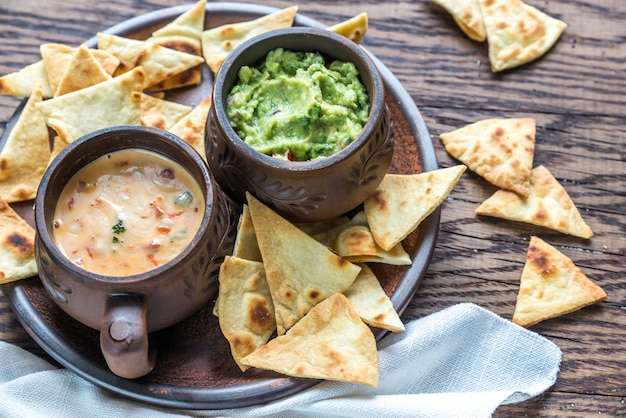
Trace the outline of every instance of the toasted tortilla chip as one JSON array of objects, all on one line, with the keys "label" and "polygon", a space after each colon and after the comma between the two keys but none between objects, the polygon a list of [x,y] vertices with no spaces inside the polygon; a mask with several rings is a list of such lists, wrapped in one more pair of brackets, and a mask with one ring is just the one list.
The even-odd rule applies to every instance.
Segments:
[{"label": "toasted tortilla chip", "polygon": [[50,159],[48,165],[52,162],[52,160],[69,144],[62,139],[57,135],[55,135],[53,139],[52,151],[51,152]]},{"label": "toasted tortilla chip", "polygon": [[175,36],[180,36],[193,39],[200,41],[204,28],[206,0],[199,0],[194,5],[171,22],[153,32],[151,38],[159,38]]},{"label": "toasted tortilla chip", "polygon": [[141,124],[145,126],[150,126],[164,130],[168,130],[191,111],[192,107],[171,101],[157,98],[143,93],[141,103]]},{"label": "toasted tortilla chip", "polygon": [[364,211],[360,211],[350,220],[334,228],[319,234],[312,235],[315,239],[334,250],[337,254],[352,262],[375,262],[396,265],[409,265],[413,262],[410,257],[400,242],[388,251],[381,248],[375,241],[368,224]]},{"label": "toasted tortilla chip", "polygon": [[241,216],[240,217],[237,229],[237,233],[233,250],[233,256],[253,261],[262,262],[262,257],[258,245],[256,235],[250,214],[249,208],[247,204],[244,204]]},{"label": "toasted tortilla chip", "polygon": [[422,221],[438,207],[450,193],[466,169],[463,164],[451,167],[423,173],[409,175],[387,174],[371,197],[365,200],[364,209],[371,232],[377,244],[385,250],[389,251],[399,243],[410,233],[416,229]]},{"label": "toasted tortilla chip", "polygon": [[291,27],[298,9],[298,6],[292,6],[268,15],[263,16],[253,20],[224,25],[204,31],[202,35],[202,49],[205,60],[212,71],[216,73],[224,60],[229,53],[240,44],[253,37],[269,31],[284,28]]},{"label": "toasted tortilla chip", "polygon": [[360,43],[368,28],[368,17],[366,12],[363,12],[347,20],[326,28],[328,30],[346,37],[356,43]]},{"label": "toasted tortilla chip", "polygon": [[363,321],[368,325],[389,330],[393,332],[401,332],[405,331],[405,327],[400,318],[391,301],[380,284],[378,279],[370,268],[365,264],[358,264],[362,269],[355,281],[343,294],[347,297],[353,307]]},{"label": "toasted tortilla chip", "polygon": [[41,102],[36,105],[37,109],[45,115],[48,126],[52,127],[65,142],[70,143],[82,136],[95,130],[111,126],[128,124],[133,125],[140,125],[142,89],[145,74],[140,66],[130,72],[101,83],[55,98]]},{"label": "toasted tortilla chip", "polygon": [[361,269],[336,254],[303,232],[252,196],[247,192],[247,200],[264,266],[275,309],[278,335],[282,335],[307,313],[313,306],[335,293],[344,291],[353,283]]},{"label": "toasted tortilla chip", "polygon": [[13,210],[4,199],[0,197],[0,284],[4,284],[10,282],[34,276],[38,273],[34,253],[34,243],[35,233],[34,229]]},{"label": "toasted tortilla chip", "polygon": [[479,0],[489,46],[489,57],[492,71],[497,72],[516,67],[534,60],[545,54],[557,41],[567,27],[565,22],[551,17],[520,0]]},{"label": "toasted tortilla chip", "polygon": [[378,386],[379,373],[378,366],[378,355],[374,336],[368,326],[363,323],[344,295],[337,293],[317,305],[284,335],[271,340],[265,345],[242,359],[242,363],[252,367],[267,369],[291,376],[332,380],[365,384],[374,387]]},{"label": "toasted tortilla chip", "polygon": [[471,39],[481,42],[486,39],[486,32],[481,12],[481,8],[478,0],[432,0],[432,1],[445,9],[453,18],[462,31]]},{"label": "toasted tortilla chip", "polygon": [[144,89],[152,86],[166,79],[181,73],[204,62],[202,57],[162,46],[154,43],[136,40],[110,34],[98,33],[98,47],[115,55],[120,61],[116,75],[124,73],[134,68],[141,66],[145,72]]},{"label": "toasted tortilla chip", "polygon": [[53,90],[48,79],[48,75],[43,61],[38,62],[28,65],[17,71],[0,77],[0,94],[18,97],[30,97],[38,85],[42,87],[42,98],[49,98],[53,96]]},{"label": "toasted tortilla chip", "polygon": [[531,171],[529,195],[526,200],[515,193],[504,190],[498,190],[475,210],[476,214],[496,217],[519,222],[524,222],[556,230],[563,233],[583,238],[591,238],[593,234],[592,230],[585,222],[567,192],[544,166],[539,166]]},{"label": "toasted tortilla chip", "polygon": [[178,121],[175,125],[168,129],[168,131],[176,135],[188,143],[206,160],[206,156],[204,140],[205,135],[206,123],[212,100],[211,96],[207,96],[200,104],[195,107],[186,115]]},{"label": "toasted tortilla chip", "polygon": [[263,267],[263,263],[227,256],[220,267],[218,303],[219,322],[222,332],[229,343],[233,358],[243,372],[250,367],[241,363],[241,359],[256,350],[267,342],[276,328],[273,306]]},{"label": "toasted tortilla chip", "polygon": [[314,235],[323,233],[331,229],[346,223],[346,222],[350,221],[350,218],[344,215],[340,215],[332,218],[309,222],[301,222],[295,224],[298,228],[309,235]]},{"label": "toasted tortilla chip", "polygon": [[[67,68],[74,56],[78,48],[71,47],[65,44],[51,43],[47,43],[40,46],[40,52],[42,56],[46,71],[53,94],[55,94],[62,79],[66,76]],[[119,60],[109,52],[97,49],[89,49],[89,51],[101,66],[105,73],[112,76],[119,64]]]},{"label": "toasted tortilla chip", "polygon": [[512,321],[520,326],[529,327],[547,319],[567,314],[606,299],[607,295],[602,288],[591,281],[582,272],[569,258],[539,238],[533,236],[528,247],[525,266],[522,273],[520,287]]},{"label": "toasted tortilla chip", "polygon": [[63,76],[60,80],[54,95],[59,96],[91,86],[110,79],[111,77],[98,62],[86,46],[81,46],[75,50],[75,52],[71,59]]},{"label": "toasted tortilla chip", "polygon": [[463,163],[471,170],[499,188],[511,190],[522,196],[527,197],[534,156],[536,124],[534,118],[498,118],[482,120],[463,127],[453,131],[441,134],[440,138],[449,153]]},{"label": "toasted tortilla chip", "polygon": [[28,100],[19,117],[12,129],[0,154],[0,195],[8,202],[13,202],[34,199],[42,177],[50,158],[50,147],[49,134],[45,118],[36,108],[36,103],[42,102],[42,87],[38,86]]}]

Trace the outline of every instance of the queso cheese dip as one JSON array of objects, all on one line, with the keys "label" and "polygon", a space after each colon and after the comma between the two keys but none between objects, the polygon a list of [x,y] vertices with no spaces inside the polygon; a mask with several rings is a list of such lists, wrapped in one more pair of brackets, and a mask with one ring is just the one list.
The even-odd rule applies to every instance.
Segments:
[{"label": "queso cheese dip", "polygon": [[188,171],[178,164],[156,153],[136,148],[109,153],[93,161],[78,171],[65,186],[56,206],[53,224],[53,236],[60,249],[72,262],[88,271],[102,275],[119,277],[138,274],[151,270],[171,260],[190,243],[200,226],[205,208],[204,196],[199,186]]}]

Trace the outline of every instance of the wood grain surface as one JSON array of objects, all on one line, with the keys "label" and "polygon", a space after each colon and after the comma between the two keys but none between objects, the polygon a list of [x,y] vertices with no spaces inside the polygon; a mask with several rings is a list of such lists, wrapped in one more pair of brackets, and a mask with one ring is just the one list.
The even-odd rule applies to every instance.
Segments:
[{"label": "wood grain surface", "polygon": [[[298,3],[300,13],[330,25],[366,10],[371,23],[363,44],[395,74],[417,105],[430,132],[441,168],[458,164],[443,148],[438,135],[478,120],[494,117],[534,117],[537,122],[535,165],[545,165],[567,191],[596,235],[587,241],[538,227],[474,215],[474,209],[497,189],[468,170],[442,207],[440,237],[425,279],[405,313],[404,320],[424,316],[461,302],[474,302],[509,320],[512,316],[529,239],[536,234],[563,252],[609,295],[606,301],[573,313],[538,324],[531,329],[551,340],[563,350],[563,361],[556,384],[544,394],[524,402],[500,407],[494,416],[626,416],[626,121],[626,3],[622,0],[530,0],[526,1],[569,25],[559,42],[540,60],[497,75],[490,71],[487,44],[468,40],[445,11],[431,1],[333,1],[297,2],[273,0],[253,2],[282,8]],[[187,3],[181,0],[71,0],[3,0],[0,4],[0,74],[10,73],[40,59],[39,45],[48,41],[77,45],[101,31],[128,18],[165,7]],[[0,295],[0,340],[17,344],[41,356],[48,358],[20,325],[5,298]],[[21,99],[0,95],[0,134],[4,129]]]}]

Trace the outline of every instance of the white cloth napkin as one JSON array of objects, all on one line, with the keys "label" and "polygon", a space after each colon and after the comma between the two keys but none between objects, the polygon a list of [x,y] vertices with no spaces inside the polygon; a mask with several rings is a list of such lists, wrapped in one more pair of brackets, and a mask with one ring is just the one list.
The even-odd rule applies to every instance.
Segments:
[{"label": "white cloth napkin", "polygon": [[553,385],[558,373],[562,354],[559,348],[544,337],[518,326],[477,305],[463,303],[408,323],[406,332],[386,335],[379,344],[380,383],[377,389],[362,385],[326,381],[300,393],[271,403],[238,409],[207,411],[186,411],[161,408],[125,399],[93,385],[67,369],[57,369],[39,358],[15,346],[0,341],[0,416],[8,418],[55,417],[142,417],[259,416],[296,417],[353,417],[376,416],[403,417],[489,417],[500,405],[522,401],[538,395]]}]

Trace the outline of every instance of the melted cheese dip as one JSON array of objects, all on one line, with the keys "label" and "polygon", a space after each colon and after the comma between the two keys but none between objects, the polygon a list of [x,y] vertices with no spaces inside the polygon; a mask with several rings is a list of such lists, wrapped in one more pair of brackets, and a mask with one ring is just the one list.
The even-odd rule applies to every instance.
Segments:
[{"label": "melted cheese dip", "polygon": [[61,250],[72,262],[88,271],[103,275],[119,277],[142,273],[153,269],[171,260],[183,250],[193,238],[201,223],[205,206],[203,192],[188,171],[176,163],[156,153],[137,149],[130,149],[110,153],[95,160],[77,172],[65,187],[59,199],[55,212],[53,231],[54,239]]}]

